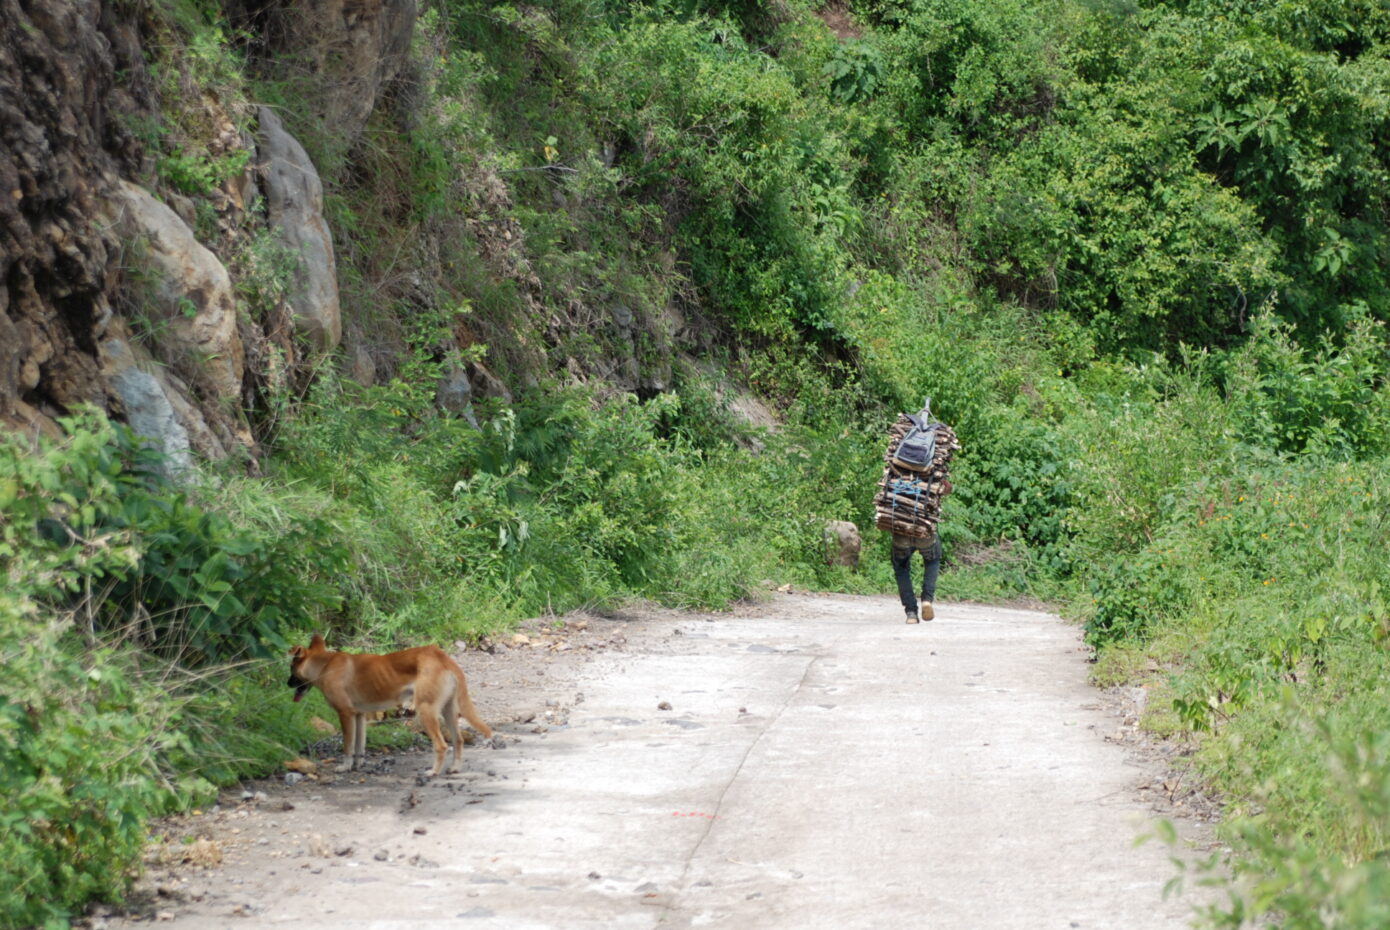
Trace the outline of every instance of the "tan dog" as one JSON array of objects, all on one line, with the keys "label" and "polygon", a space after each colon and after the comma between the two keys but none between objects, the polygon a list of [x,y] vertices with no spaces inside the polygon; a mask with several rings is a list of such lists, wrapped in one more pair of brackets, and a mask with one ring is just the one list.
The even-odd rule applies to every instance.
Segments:
[{"label": "tan dog", "polygon": [[[490,727],[480,719],[469,697],[464,673],[455,661],[437,645],[423,646],[382,655],[347,653],[327,650],[323,637],[315,633],[307,647],[295,646],[290,651],[291,667],[288,685],[295,689],[294,701],[300,701],[311,687],[318,687],[331,707],[338,713],[343,733],[344,759],[339,771],[351,771],[364,763],[366,714],[395,708],[411,701],[435,748],[435,764],[429,775],[452,770],[463,749],[457,721],[460,714],[485,738],[493,736]],[[440,724],[450,737],[449,761],[445,767],[446,744]]]}]

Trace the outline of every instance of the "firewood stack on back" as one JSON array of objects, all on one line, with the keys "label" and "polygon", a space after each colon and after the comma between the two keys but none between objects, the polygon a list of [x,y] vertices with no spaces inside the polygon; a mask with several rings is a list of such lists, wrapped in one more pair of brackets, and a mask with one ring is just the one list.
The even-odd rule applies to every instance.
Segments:
[{"label": "firewood stack on back", "polygon": [[903,438],[915,425],[906,414],[899,416],[889,431],[889,440],[884,454],[885,470],[875,499],[876,525],[879,529],[896,534],[922,538],[935,537],[942,500],[952,489],[948,478],[950,462],[960,446],[952,427],[942,423],[932,424],[936,432],[936,442],[930,466],[922,471],[911,470],[893,462],[894,452]]}]

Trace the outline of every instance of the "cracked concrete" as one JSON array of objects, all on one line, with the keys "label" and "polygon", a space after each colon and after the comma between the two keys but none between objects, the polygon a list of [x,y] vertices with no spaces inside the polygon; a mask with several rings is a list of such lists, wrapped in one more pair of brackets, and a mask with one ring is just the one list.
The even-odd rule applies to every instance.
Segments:
[{"label": "cracked concrete", "polygon": [[[427,764],[422,754],[336,785],[265,783],[240,820],[185,821],[178,828],[229,848],[220,868],[164,875],[166,923],[177,928],[266,926],[536,928],[865,928],[1171,930],[1187,926],[1194,901],[1161,895],[1174,872],[1167,846],[1134,843],[1152,825],[1138,789],[1156,774],[1106,737],[1118,723],[1095,699],[1077,629],[1045,613],[940,603],[936,622],[901,624],[897,602],[888,598],[794,595],[718,616],[652,611],[607,626],[625,631],[608,650],[548,657],[523,677],[500,674],[513,656],[465,655],[462,660],[485,718],[526,720],[497,726],[507,747],[467,749],[462,774],[416,786],[411,772]],[[547,707],[554,724],[533,726],[529,707]],[[1197,824],[1179,824],[1194,842],[1208,841]]]}]

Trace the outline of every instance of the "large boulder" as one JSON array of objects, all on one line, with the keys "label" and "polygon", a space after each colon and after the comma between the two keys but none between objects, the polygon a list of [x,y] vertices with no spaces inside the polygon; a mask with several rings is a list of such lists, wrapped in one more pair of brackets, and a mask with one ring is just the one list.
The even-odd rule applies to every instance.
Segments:
[{"label": "large boulder", "polygon": [[244,351],[237,325],[236,303],[230,277],[219,259],[196,239],[192,231],[175,212],[138,185],[122,180],[106,201],[104,220],[115,230],[123,243],[125,264],[135,286],[136,313],[146,318],[167,361],[201,392],[203,399],[235,410],[240,406],[244,372]]},{"label": "large boulder", "polygon": [[110,412],[124,419],[129,426],[167,456],[165,474],[177,481],[192,478],[192,457],[194,453],[210,459],[223,459],[236,449],[252,449],[254,444],[244,425],[226,417],[209,421],[205,412],[188,400],[189,388],[169,368],[155,361],[131,335],[122,321],[115,321],[97,349],[109,403]]},{"label": "large boulder", "polygon": [[856,523],[845,521],[829,521],[824,528],[824,538],[827,565],[857,568],[861,550],[861,539]]},{"label": "large boulder", "polygon": [[141,365],[129,343],[124,338],[115,337],[104,340],[102,347],[105,374],[114,403],[124,414],[127,425],[165,455],[165,475],[177,482],[186,479],[192,473],[192,450],[188,431],[175,408],[172,398],[174,393],[160,376],[160,369],[152,365]]},{"label": "large boulder", "polygon": [[300,259],[296,285],[288,295],[296,327],[320,353],[336,348],[342,338],[341,315],[335,258],[331,233],[323,214],[323,191],[320,177],[302,145],[286,131],[279,117],[267,106],[259,110],[259,154],[262,168],[269,220],[278,230],[284,242],[297,252]]}]

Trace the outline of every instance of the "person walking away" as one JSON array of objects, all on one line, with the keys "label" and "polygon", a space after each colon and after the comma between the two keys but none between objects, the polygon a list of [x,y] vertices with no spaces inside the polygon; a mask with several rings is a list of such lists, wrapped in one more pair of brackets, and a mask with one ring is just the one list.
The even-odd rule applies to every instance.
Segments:
[{"label": "person walking away", "polygon": [[[942,500],[952,490],[948,475],[951,461],[960,445],[952,428],[932,418],[928,397],[922,409],[917,415],[901,414],[892,425],[884,455],[885,467],[875,500],[876,525],[891,535],[890,558],[901,603],[908,623],[934,620],[934,601],[942,554],[938,525]],[[913,579],[913,554],[919,554],[924,565],[919,601]]]}]

